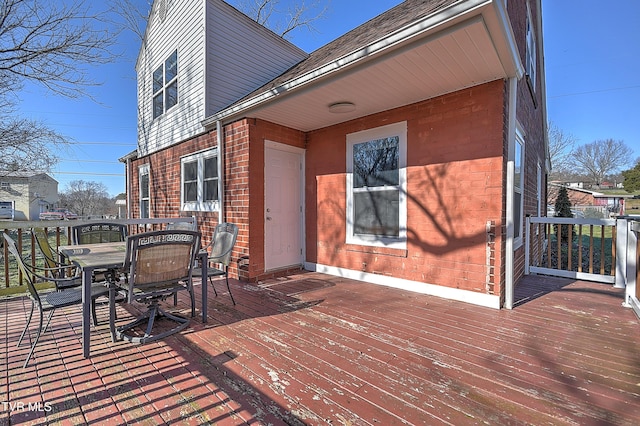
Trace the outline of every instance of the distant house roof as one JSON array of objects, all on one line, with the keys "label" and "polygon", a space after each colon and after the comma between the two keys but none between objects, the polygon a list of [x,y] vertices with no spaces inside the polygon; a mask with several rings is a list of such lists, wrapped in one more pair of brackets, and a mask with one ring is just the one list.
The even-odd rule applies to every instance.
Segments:
[{"label": "distant house roof", "polygon": [[39,176],[45,176],[49,179],[55,181],[55,180],[45,172],[41,171],[0,171],[0,178],[6,177],[9,178],[19,178],[28,179]]},{"label": "distant house roof", "polygon": [[548,187],[553,187],[558,189],[561,187],[565,187],[568,191],[572,191],[592,196],[595,198],[633,198],[633,194],[607,194],[591,190],[575,187],[565,185],[558,183],[550,182]]}]

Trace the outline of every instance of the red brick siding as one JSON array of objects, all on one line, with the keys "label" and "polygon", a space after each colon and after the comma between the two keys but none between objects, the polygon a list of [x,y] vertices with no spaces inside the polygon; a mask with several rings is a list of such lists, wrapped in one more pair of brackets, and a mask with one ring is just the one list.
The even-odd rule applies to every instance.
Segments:
[{"label": "red brick siding", "polygon": [[[245,202],[248,202],[245,221],[249,229],[247,233],[249,258],[248,273],[243,278],[251,280],[257,280],[272,276],[272,273],[265,273],[264,246],[264,199],[265,195],[264,188],[264,181],[265,141],[267,140],[301,148],[305,148],[305,134],[299,131],[274,124],[269,122],[248,118],[245,122],[250,135],[250,142],[248,146],[249,165],[247,170],[248,192],[244,198]],[[238,191],[242,190],[242,186],[237,187]],[[249,176],[248,169],[252,170]]]},{"label": "red brick siding", "polygon": [[[545,159],[546,152],[545,141],[546,124],[543,109],[543,92],[542,78],[545,72],[542,68],[543,58],[540,54],[537,55],[536,92],[532,91],[525,77],[518,82],[517,105],[517,120],[523,128],[525,134],[524,187],[524,214],[530,216],[537,216],[537,167],[539,163],[542,167],[543,181],[541,197],[542,201],[542,208],[545,209],[546,192]],[[537,4],[538,0],[508,2],[507,7],[516,42],[522,63],[526,64],[526,34],[527,4],[529,4],[532,18],[535,22],[539,20]],[[514,279],[518,280],[524,273],[524,245],[516,251],[514,258]],[[537,47],[539,51],[542,45],[542,35],[536,28],[535,32]],[[531,247],[539,247],[538,242],[532,241]],[[544,235],[538,235],[537,238],[544,238]]]},{"label": "red brick siding", "polygon": [[[494,248],[503,242],[500,234],[490,241],[486,231],[487,221],[500,226],[502,222],[503,188],[503,81],[496,81],[420,103],[374,115],[310,133],[308,138],[306,167],[307,231],[307,259],[312,262],[486,293],[502,292],[501,283],[492,282],[495,270],[501,270],[503,261],[500,256],[488,262],[487,247]],[[345,244],[346,168],[346,134],[405,120],[408,124],[407,181],[409,197],[408,206],[408,242],[406,250],[392,250]]]}]

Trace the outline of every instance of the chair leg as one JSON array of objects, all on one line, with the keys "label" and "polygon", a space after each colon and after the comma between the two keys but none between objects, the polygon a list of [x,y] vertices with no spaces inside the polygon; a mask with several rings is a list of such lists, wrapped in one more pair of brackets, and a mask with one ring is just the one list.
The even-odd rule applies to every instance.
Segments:
[{"label": "chair leg", "polygon": [[209,281],[216,297],[218,296],[213,280],[211,276],[209,276]]},{"label": "chair leg", "polygon": [[43,319],[44,313],[41,311],[40,315],[39,328],[35,339],[32,345],[29,353],[23,365],[24,370],[27,366],[29,361],[33,354],[40,337],[47,329],[55,310],[52,309],[48,317],[48,318],[45,326],[43,330]]},{"label": "chair leg", "polygon": [[192,286],[188,291],[190,295],[191,303],[191,318],[194,318],[195,316],[195,296],[194,291]]},{"label": "chair leg", "polygon": [[98,324],[96,309],[96,300],[92,298],[91,303],[91,308],[93,323],[94,326],[97,326]]},{"label": "chair leg", "polygon": [[226,284],[228,291],[232,301],[233,305],[236,305],[236,303],[233,296],[231,291],[229,282],[228,277],[228,269],[225,274]]},{"label": "chair leg", "polygon": [[111,283],[109,285],[109,325],[112,341],[112,342],[116,343],[117,339],[115,324],[116,314],[115,299],[115,295],[116,291],[115,288],[115,284]]},{"label": "chair leg", "polygon": [[31,310],[26,324],[25,327],[22,332],[17,345],[19,347],[27,331],[31,321],[34,311],[35,307],[35,303],[32,299],[31,302]]}]

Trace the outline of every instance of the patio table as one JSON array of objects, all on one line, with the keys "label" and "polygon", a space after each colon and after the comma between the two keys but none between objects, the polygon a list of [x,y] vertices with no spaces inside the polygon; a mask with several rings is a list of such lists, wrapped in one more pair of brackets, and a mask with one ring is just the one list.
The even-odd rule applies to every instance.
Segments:
[{"label": "patio table", "polygon": [[[59,246],[58,251],[61,256],[79,267],[82,273],[82,334],[83,354],[85,358],[90,358],[90,337],[91,287],[93,271],[99,269],[121,268],[124,264],[127,246],[127,242],[112,242],[110,243],[103,243],[79,245],[67,245]],[[206,283],[207,271],[207,252],[200,249],[198,256],[202,263],[203,272],[202,277],[202,322],[207,323],[207,287]]]}]

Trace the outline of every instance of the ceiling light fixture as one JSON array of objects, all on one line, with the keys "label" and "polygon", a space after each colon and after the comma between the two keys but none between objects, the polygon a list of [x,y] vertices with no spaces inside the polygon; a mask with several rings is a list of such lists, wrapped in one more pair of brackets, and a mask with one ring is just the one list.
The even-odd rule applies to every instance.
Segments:
[{"label": "ceiling light fixture", "polygon": [[337,103],[330,104],[328,108],[330,112],[335,113],[347,113],[355,111],[356,107],[355,103],[349,102],[335,102]]}]

